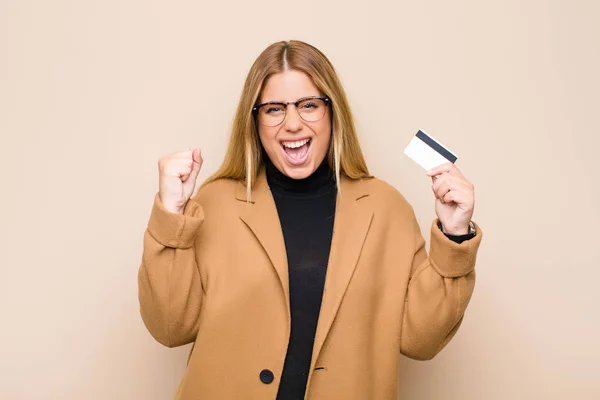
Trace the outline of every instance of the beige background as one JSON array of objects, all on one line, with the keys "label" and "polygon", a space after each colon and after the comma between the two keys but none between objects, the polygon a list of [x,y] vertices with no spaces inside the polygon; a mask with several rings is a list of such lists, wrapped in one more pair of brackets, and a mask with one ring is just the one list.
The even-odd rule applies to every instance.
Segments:
[{"label": "beige background", "polygon": [[201,146],[206,161],[200,179],[213,172],[222,160],[233,113],[248,67],[261,50],[273,41],[294,38],[305,40],[322,49],[338,69],[357,118],[360,136],[371,172],[395,185],[413,203],[426,235],[434,212],[430,182],[417,165],[402,155],[402,149],[419,127],[432,134],[459,154],[458,166],[476,186],[476,220],[486,232],[479,257],[477,287],[462,330],[436,359],[424,363],[401,359],[401,399],[600,399],[600,275],[598,157],[600,126],[600,4],[596,1],[474,1],[434,2],[328,1],[222,2],[125,0],[83,1],[0,0],[0,169],[2,176],[0,239],[0,399],[170,399],[181,376],[189,347],[168,350],[152,340],[139,319],[136,276],[141,254],[141,240],[157,184],[157,159],[182,147]]}]

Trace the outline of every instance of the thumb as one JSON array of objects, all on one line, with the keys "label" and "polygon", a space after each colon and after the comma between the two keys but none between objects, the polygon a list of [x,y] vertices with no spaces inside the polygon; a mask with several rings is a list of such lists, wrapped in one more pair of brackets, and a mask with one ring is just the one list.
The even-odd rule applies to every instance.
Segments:
[{"label": "thumb", "polygon": [[192,157],[193,161],[192,167],[191,178],[195,179],[197,176],[199,172],[202,165],[203,159],[202,161],[201,153],[199,148],[195,148],[192,153]]}]

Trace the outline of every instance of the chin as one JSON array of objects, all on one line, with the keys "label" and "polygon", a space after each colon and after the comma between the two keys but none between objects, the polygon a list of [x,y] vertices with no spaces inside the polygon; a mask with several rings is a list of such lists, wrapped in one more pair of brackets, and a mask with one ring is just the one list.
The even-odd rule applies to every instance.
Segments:
[{"label": "chin", "polygon": [[314,173],[315,169],[312,163],[306,163],[309,165],[295,166],[290,166],[283,162],[284,168],[284,174],[291,178],[299,180],[307,178]]}]

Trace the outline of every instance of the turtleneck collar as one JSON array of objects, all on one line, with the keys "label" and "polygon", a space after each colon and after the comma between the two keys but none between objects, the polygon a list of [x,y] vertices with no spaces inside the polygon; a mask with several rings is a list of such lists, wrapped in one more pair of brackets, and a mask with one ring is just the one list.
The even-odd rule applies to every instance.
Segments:
[{"label": "turtleneck collar", "polygon": [[280,171],[276,167],[265,153],[264,154],[266,177],[271,191],[277,194],[297,196],[311,196],[318,195],[329,192],[332,189],[336,188],[335,176],[329,165],[328,161],[326,156],[321,164],[309,177],[302,179],[294,179],[287,176]]}]

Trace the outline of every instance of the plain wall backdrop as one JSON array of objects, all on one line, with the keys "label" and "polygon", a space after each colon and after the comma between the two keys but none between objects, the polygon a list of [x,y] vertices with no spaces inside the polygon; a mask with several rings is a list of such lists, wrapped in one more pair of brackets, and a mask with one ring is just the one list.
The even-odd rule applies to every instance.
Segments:
[{"label": "plain wall backdrop", "polygon": [[460,332],[442,353],[429,363],[401,358],[400,399],[460,400],[553,399],[585,400],[600,399],[600,230],[598,160],[600,125],[600,3],[596,1],[359,1],[252,1],[222,2],[131,0],[80,1],[0,0],[0,236],[0,399],[164,400],[172,397],[185,367],[189,346],[169,350],[154,341],[144,327],[138,312],[137,271],[141,258],[142,238],[158,183],[157,159],[173,151],[199,145],[205,160],[199,181],[215,171],[223,158],[232,119],[246,73],[261,50],[274,41],[300,38],[318,47],[332,60],[348,93],[370,172],[396,186],[413,204],[427,240],[435,206],[429,177],[401,151],[418,129],[427,131],[458,154],[457,166],[476,187],[475,219],[484,230],[475,292]]}]

